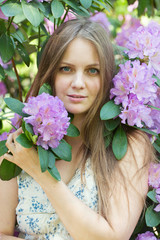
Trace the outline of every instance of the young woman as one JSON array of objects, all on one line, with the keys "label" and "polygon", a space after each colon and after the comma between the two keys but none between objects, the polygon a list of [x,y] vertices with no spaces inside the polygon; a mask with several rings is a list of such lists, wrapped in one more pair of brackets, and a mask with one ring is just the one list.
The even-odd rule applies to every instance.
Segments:
[{"label": "young woman", "polygon": [[112,152],[111,147],[105,148],[103,135],[104,129],[104,122],[100,120],[100,110],[104,103],[109,100],[109,93],[112,86],[112,79],[114,72],[114,58],[112,46],[105,30],[97,24],[85,19],[68,21],[60,26],[49,39],[42,56],[37,75],[28,95],[36,96],[41,85],[46,82],[50,84],[53,90],[53,95],[57,95],[64,103],[65,109],[74,115],[73,124],[79,128],[81,136],[73,138],[66,136],[66,140],[72,147],[72,162],[67,162],[62,159],[56,162],[56,166],[61,174],[62,180],[58,182],[47,172],[41,173],[38,155],[34,148],[26,149],[17,143],[15,139],[21,133],[21,129],[9,135],[6,145],[12,154],[4,154],[4,158],[15,163],[24,170],[17,178],[7,182],[0,181],[0,230],[2,239],[12,240],[16,221],[20,232],[19,238],[31,239],[78,240],[128,240],[134,229],[141,214],[148,188],[148,166],[154,157],[151,145],[147,137],[136,130],[126,129],[129,143],[128,151],[122,161],[117,161]]}]

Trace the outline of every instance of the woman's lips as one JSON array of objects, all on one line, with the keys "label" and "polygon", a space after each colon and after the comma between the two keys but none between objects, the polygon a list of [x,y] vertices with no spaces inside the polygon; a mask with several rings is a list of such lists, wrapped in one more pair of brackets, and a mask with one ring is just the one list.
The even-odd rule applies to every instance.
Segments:
[{"label": "woman's lips", "polygon": [[86,96],[83,95],[71,94],[67,96],[69,97],[69,99],[74,102],[80,102],[84,100],[85,98],[86,100]]}]

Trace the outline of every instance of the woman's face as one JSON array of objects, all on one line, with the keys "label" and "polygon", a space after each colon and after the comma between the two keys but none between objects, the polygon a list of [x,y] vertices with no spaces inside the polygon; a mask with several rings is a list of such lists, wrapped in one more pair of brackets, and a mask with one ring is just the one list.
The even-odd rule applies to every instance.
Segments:
[{"label": "woman's face", "polygon": [[95,100],[100,89],[100,64],[98,54],[96,49],[94,45],[89,41],[84,39],[76,38],[70,43],[63,56],[59,65],[58,71],[55,78],[55,88],[56,94],[64,103],[64,105],[68,112],[82,116],[84,116],[89,109],[92,105]]}]

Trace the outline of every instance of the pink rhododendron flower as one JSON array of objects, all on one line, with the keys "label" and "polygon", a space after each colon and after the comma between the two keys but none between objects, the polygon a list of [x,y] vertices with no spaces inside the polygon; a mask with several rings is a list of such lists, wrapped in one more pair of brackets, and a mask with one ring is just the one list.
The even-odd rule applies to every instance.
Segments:
[{"label": "pink rhododendron flower", "polygon": [[7,92],[7,90],[5,84],[2,82],[0,82],[0,96],[3,96],[4,97]]},{"label": "pink rhododendron flower", "polygon": [[25,121],[33,126],[33,128],[34,134],[38,136],[37,145],[41,145],[46,151],[49,147],[54,148],[55,148],[59,145],[59,141],[67,134],[67,129],[70,123],[69,124],[69,119],[68,114],[65,108],[63,103],[58,97],[54,97],[46,93],[41,93],[43,94],[36,96],[38,97],[30,97],[28,103],[24,103],[25,107],[23,108],[23,112],[29,114],[30,116],[24,118]]},{"label": "pink rhododendron flower", "polygon": [[151,186],[154,188],[159,188],[160,186],[160,164],[156,164],[152,163],[150,166],[149,171],[149,177],[148,181],[150,187]]},{"label": "pink rhododendron flower", "polygon": [[90,20],[98,23],[104,28],[105,28],[107,32],[109,32],[109,28],[111,24],[110,23],[105,13],[101,12],[99,12],[95,13],[92,17],[91,15]]},{"label": "pink rhododendron flower", "polygon": [[147,231],[147,232],[140,234],[139,233],[136,239],[137,240],[159,240],[155,237],[154,233]]},{"label": "pink rhododendron flower", "polygon": [[115,39],[116,43],[120,46],[126,47],[126,44],[131,34],[136,31],[138,27],[142,26],[139,19],[134,18],[130,15],[127,15],[124,23],[121,28],[121,32],[118,33]]},{"label": "pink rhododendron flower", "polygon": [[159,77],[160,77],[160,30],[160,26],[159,24],[155,22],[151,22],[147,27],[142,27],[144,26],[139,27],[135,32],[131,34],[127,43],[126,46],[129,50],[125,51],[127,52],[130,58],[134,58],[138,57],[147,63],[149,67],[153,69],[153,73]]},{"label": "pink rhododendron flower", "polygon": [[124,65],[120,65],[120,70],[117,75],[113,79],[114,87],[110,90],[111,98],[115,97],[114,101],[116,105],[122,104],[122,110],[119,116],[122,120],[122,123],[127,123],[132,126],[135,125],[139,127],[143,127],[142,121],[150,128],[154,126],[154,122],[151,116],[151,109],[146,104],[151,103],[153,106],[157,98],[157,90],[158,88],[155,83],[156,79],[152,77],[153,73],[147,66],[145,63],[141,64],[138,60],[131,62],[129,59]]}]

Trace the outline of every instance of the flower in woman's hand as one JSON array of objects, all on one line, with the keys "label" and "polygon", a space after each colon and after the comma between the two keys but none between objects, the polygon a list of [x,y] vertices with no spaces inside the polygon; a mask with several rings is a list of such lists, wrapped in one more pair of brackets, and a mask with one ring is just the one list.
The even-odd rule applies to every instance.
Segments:
[{"label": "flower in woman's hand", "polygon": [[27,103],[24,103],[25,107],[23,108],[23,112],[28,114],[31,116],[25,117],[24,118],[25,122],[31,124],[33,127],[34,134],[38,136],[38,139],[36,144],[42,146],[46,151],[49,147],[54,148],[55,148],[59,145],[59,141],[67,134],[67,129],[70,123],[69,124],[69,119],[70,119],[62,101],[57,97],[54,97],[46,93],[41,93],[43,94],[36,96],[38,97],[30,97]]}]

